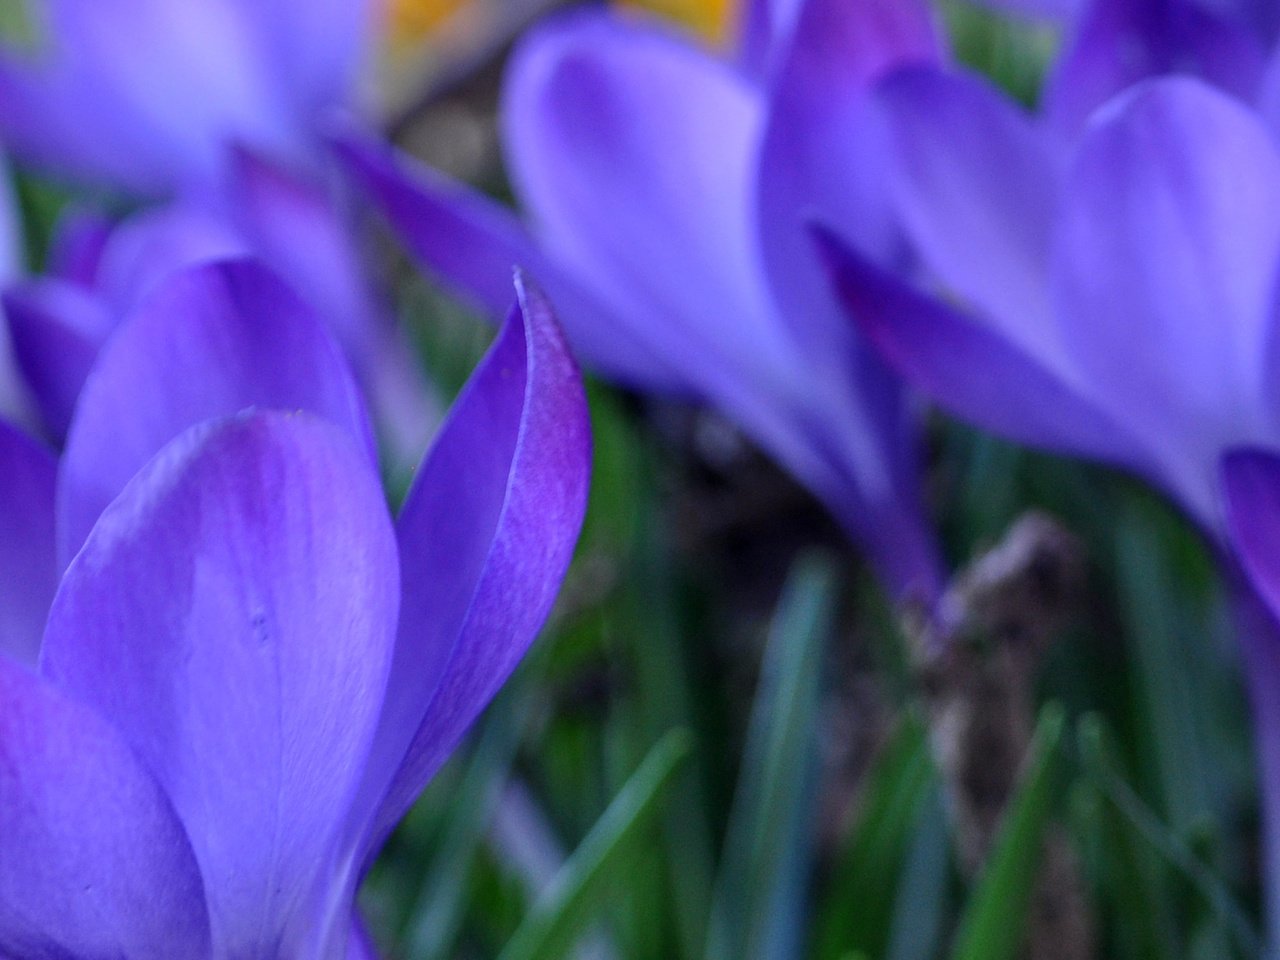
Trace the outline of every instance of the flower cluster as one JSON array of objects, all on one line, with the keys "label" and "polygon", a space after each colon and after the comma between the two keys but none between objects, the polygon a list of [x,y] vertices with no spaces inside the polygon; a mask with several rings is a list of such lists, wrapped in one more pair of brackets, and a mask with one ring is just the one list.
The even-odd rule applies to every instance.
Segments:
[{"label": "flower cluster", "polygon": [[[62,212],[39,274],[23,275],[17,226],[0,243],[5,328],[0,363],[0,957],[370,958],[355,895],[378,849],[518,662],[551,610],[583,521],[590,454],[584,390],[568,345],[609,381],[711,405],[810,490],[842,525],[895,601],[921,605],[945,631],[944,565],[924,507],[918,398],[1013,442],[1119,466],[1165,494],[1203,531],[1234,590],[1254,704],[1269,844],[1268,909],[1280,925],[1280,11],[1272,0],[1002,0],[989,5],[1053,28],[1062,39],[1034,111],[954,60],[941,14],[926,0],[741,0],[730,40],[721,4],[688,15],[724,42],[715,47],[627,9],[572,9],[532,26],[508,58],[500,136],[519,212],[412,160],[371,130],[360,111],[383,10],[372,0],[47,0],[33,19],[31,43],[0,49],[0,145],[21,166],[99,192]],[[366,258],[354,211],[368,197],[427,272],[501,322],[496,341],[443,418]],[[398,516],[390,515],[379,468],[414,476]]]}]

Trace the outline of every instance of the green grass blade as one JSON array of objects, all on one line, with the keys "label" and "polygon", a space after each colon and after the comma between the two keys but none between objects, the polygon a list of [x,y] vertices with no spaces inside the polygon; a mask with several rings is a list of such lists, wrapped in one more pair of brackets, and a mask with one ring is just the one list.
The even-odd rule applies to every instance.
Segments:
[{"label": "green grass blade", "polygon": [[682,761],[691,753],[692,739],[683,729],[668,732],[654,747],[566,863],[502,952],[498,960],[562,960],[589,920],[600,893],[612,881],[621,879],[635,849],[635,842],[644,833]]},{"label": "green grass blade", "polygon": [[1036,882],[1045,836],[1056,800],[1058,757],[1065,724],[1064,712],[1052,703],[1042,709],[1021,783],[1005,814],[1005,819],[992,851],[963,916],[952,955],[953,960],[1012,960],[1022,943],[1027,914]]},{"label": "green grass blade", "polygon": [[884,956],[893,922],[893,906],[898,894],[897,880],[917,828],[921,809],[935,785],[926,732],[918,717],[908,714],[869,772],[863,792],[858,819],[834,866],[832,884],[819,915],[814,956],[820,960],[839,960],[852,951],[875,956]]},{"label": "green grass blade", "polygon": [[1134,833],[1140,836],[1175,869],[1179,872],[1215,914],[1221,927],[1230,935],[1240,955],[1250,957],[1262,956],[1262,941],[1246,914],[1220,879],[1194,852],[1183,839],[1163,824],[1155,813],[1145,804],[1120,773],[1116,765],[1108,731],[1102,718],[1095,715],[1083,718],[1079,728],[1080,750],[1085,768],[1097,790],[1121,815]]},{"label": "green grass blade", "polygon": [[454,812],[428,868],[415,905],[411,913],[412,923],[405,937],[408,955],[423,960],[443,960],[450,955],[465,914],[468,885],[460,881],[472,864],[518,749],[523,718],[529,705],[524,674],[519,674],[488,710],[481,733],[451,808]]},{"label": "green grass blade", "polygon": [[836,582],[830,562],[810,555],[795,564],[773,625],[764,656],[759,687],[754,701],[718,877],[707,955],[710,960],[758,960],[773,956],[796,956],[802,898],[811,854],[810,833],[817,745],[816,730],[819,684],[824,646],[831,632]]}]

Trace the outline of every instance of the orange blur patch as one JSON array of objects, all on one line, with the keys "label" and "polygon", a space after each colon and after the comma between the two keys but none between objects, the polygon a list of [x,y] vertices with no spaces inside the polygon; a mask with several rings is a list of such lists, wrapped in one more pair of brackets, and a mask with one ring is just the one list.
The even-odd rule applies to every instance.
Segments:
[{"label": "orange blur patch", "polygon": [[413,46],[427,38],[455,13],[468,0],[387,0],[387,31],[390,42],[396,46]]},{"label": "orange blur patch", "polygon": [[679,23],[712,45],[720,46],[728,40],[732,15],[735,8],[735,0],[615,0],[619,5],[625,8],[645,10]]}]

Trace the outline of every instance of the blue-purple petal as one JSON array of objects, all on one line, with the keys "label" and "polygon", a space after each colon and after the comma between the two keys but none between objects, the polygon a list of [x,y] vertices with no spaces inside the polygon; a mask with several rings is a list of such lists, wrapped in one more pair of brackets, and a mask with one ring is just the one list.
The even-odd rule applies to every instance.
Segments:
[{"label": "blue-purple petal", "polygon": [[547,303],[537,291],[521,284],[520,303],[454,407],[407,498],[398,522],[403,592],[400,630],[386,705],[362,795],[377,809],[364,853],[371,854],[447,757],[528,648],[549,612],[568,565],[584,516],[590,463],[589,427],[582,382]]},{"label": "blue-purple petal", "polygon": [[771,288],[783,324],[807,350],[810,364],[848,365],[852,330],[831,302],[820,266],[806,232],[805,220],[815,211],[882,263],[898,265],[907,259],[903,239],[887,190],[890,156],[886,131],[869,91],[884,74],[907,64],[938,62],[942,44],[929,5],[921,0],[807,0],[800,7],[796,24],[768,92],[767,112],[752,203],[757,207],[759,239]]},{"label": "blue-purple petal", "polygon": [[348,134],[335,141],[335,150],[352,176],[372,198],[411,253],[434,275],[439,277],[455,294],[496,320],[505,316],[510,306],[512,270],[522,268],[548,291],[580,354],[608,376],[649,389],[673,389],[679,385],[668,368],[588,289],[588,282],[545,251],[511,211],[474,191],[412,161],[385,145]]},{"label": "blue-purple petal", "polygon": [[400,468],[416,464],[438,424],[439,410],[405,336],[396,326],[389,309],[372,287],[365,255],[353,235],[349,221],[354,220],[334,191],[289,174],[286,170],[247,150],[238,150],[233,160],[224,202],[226,218],[237,225],[248,246],[311,304],[344,350],[366,392],[382,438],[384,454]]},{"label": "blue-purple petal", "polygon": [[54,456],[36,441],[7,422],[0,420],[0,657],[5,655],[28,664],[36,663],[45,622],[58,580],[54,549],[54,490],[56,463]]},{"label": "blue-purple petal", "polygon": [[1280,617],[1280,453],[1254,448],[1233,448],[1221,460],[1221,477],[1229,542],[1257,593],[1270,609],[1273,617]]},{"label": "blue-purple petal", "polygon": [[206,884],[216,956],[257,956],[295,949],[331,920],[346,938],[351,906],[327,902],[335,855],[382,703],[394,638],[399,595],[394,533],[376,474],[362,449],[344,429],[304,413],[265,412],[197,425],[165,448],[105,512],[65,576],[54,601],[40,666],[57,684],[108,718],[155,774],[186,828]]},{"label": "blue-purple petal", "polygon": [[898,212],[923,263],[948,295],[987,315],[1012,341],[1044,348],[1054,332],[1049,313],[1048,277],[1050,238],[1063,180],[1066,153],[1005,95],[975,77],[961,73],[921,68],[901,71],[884,83],[878,93],[894,144],[892,186]]},{"label": "blue-purple petal", "polygon": [[1137,469],[1146,462],[1133,441],[1078,384],[1001,334],[910,287],[904,281],[877,267],[829,232],[819,229],[814,235],[829,265],[832,281],[853,322],[902,377],[953,415],[1012,440],[1062,453],[1088,456]]},{"label": "blue-purple petal", "polygon": [[1201,522],[1217,527],[1212,464],[1225,446],[1272,434],[1276,418],[1264,401],[1274,372],[1266,361],[1273,332],[1276,267],[1280,260],[1280,154],[1269,132],[1242,103],[1198,81],[1172,77],[1143,84],[1096,122],[1082,144],[1065,193],[1054,259],[1055,314],[1061,318],[1063,340],[1074,364],[1116,415],[1161,458],[1165,481]]},{"label": "blue-purple petal", "polygon": [[83,384],[114,324],[113,319],[102,301],[77,284],[52,277],[28,281],[4,291],[2,299],[15,361],[46,430],[59,444],[64,440]]},{"label": "blue-purple petal", "polygon": [[1045,97],[1045,111],[1060,127],[1072,132],[1082,129],[1091,114],[1108,100],[1143,79],[1170,74],[1184,74],[1201,78],[1236,96],[1251,100],[1262,76],[1266,49],[1254,29],[1219,13],[1194,0],[1109,0],[1091,3],[1065,53],[1060,58],[1048,82]]},{"label": "blue-purple petal", "polygon": [[[760,268],[755,210],[756,155],[765,107],[756,90],[729,66],[664,29],[595,12],[580,12],[551,21],[526,36],[513,55],[504,89],[505,142],[512,179],[535,234],[555,261],[585,280],[610,312],[602,317],[564,314],[564,324],[575,344],[583,341],[585,325],[611,323],[607,335],[624,344],[638,341],[684,380],[713,396],[733,376],[767,389],[789,351],[785,327],[777,323]],[[606,331],[599,327],[591,343],[601,343]]]},{"label": "blue-purple petal", "polygon": [[190,268],[169,278],[117,329],[88,378],[70,429],[58,484],[59,558],[65,564],[80,546],[101,511],[153,454],[184,429],[201,421],[255,407],[311,411],[338,423],[375,457],[359,390],[337,347],[309,308],[267,269],[252,261],[231,261]]},{"label": "blue-purple petal", "polygon": [[176,956],[198,960],[210,957],[210,932],[201,877],[190,845],[166,795],[113,728],[91,710],[71,700],[28,669],[0,655],[0,956],[19,958],[127,957],[131,960],[167,960]]}]

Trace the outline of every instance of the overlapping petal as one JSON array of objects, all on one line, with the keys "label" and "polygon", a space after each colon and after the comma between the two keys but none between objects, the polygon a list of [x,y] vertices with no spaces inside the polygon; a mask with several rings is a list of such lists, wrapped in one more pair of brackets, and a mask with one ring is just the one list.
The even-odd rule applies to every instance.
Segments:
[{"label": "overlapping petal", "polygon": [[1083,128],[1092,112],[1111,98],[1144,79],[1173,74],[1196,76],[1246,100],[1253,97],[1262,76],[1266,47],[1253,27],[1195,0],[1107,0],[1090,4],[1066,53],[1060,58],[1049,81],[1045,97],[1047,114],[1064,129],[1075,132]]},{"label": "overlapping petal", "polygon": [[9,423],[0,419],[0,660],[6,655],[28,664],[35,664],[49,608],[58,580],[54,549],[54,490],[56,463],[51,452]]},{"label": "overlapping petal", "polygon": [[312,411],[340,425],[373,455],[372,443],[359,391],[338,349],[309,308],[268,270],[252,261],[231,261],[190,268],[171,277],[116,331],[86,383],[70,430],[61,468],[58,497],[59,553],[62,563],[68,562],[105,506],[148,459],[177,434],[200,421],[254,407]]},{"label": "overlapping petal", "polygon": [[1254,448],[1235,448],[1222,459],[1221,476],[1226,508],[1227,527],[1232,545],[1256,590],[1276,617],[1280,617],[1280,457],[1276,453]]},{"label": "overlapping petal", "polygon": [[362,794],[375,818],[365,853],[372,852],[446,758],[527,649],[548,614],[572,554],[585,509],[590,457],[589,428],[581,380],[544,297],[522,281],[519,304],[457,402],[419,473],[397,523],[403,592],[400,627],[391,682]]},{"label": "overlapping petal", "polygon": [[1073,361],[1112,408],[1165,460],[1169,483],[1201,518],[1212,502],[1212,464],[1224,445],[1262,435],[1274,427],[1274,417],[1262,404],[1266,380],[1275,374],[1265,364],[1271,335],[1277,264],[1280,260],[1280,155],[1271,136],[1243,104],[1195,80],[1171,78],[1140,86],[1095,126],[1082,145],[1067,188],[1053,266],[1056,312]]},{"label": "overlapping petal", "polygon": [[0,655],[0,955],[8,957],[127,957],[133,960],[167,960],[177,955],[194,960],[211,957],[209,924],[203,887],[191,846],[165,794],[116,732],[93,711],[70,700],[30,670]]},{"label": "overlapping petal", "polygon": [[394,534],[377,479],[363,450],[345,430],[305,413],[261,413],[201,424],[167,446],[105,512],[64,579],[52,609],[40,666],[58,685],[108,718],[157,777],[186,828],[208,892],[216,956],[265,956],[312,933],[317,893],[326,880],[378,716],[391,656],[399,596]]},{"label": "overlapping petal", "polygon": [[[527,36],[512,58],[504,97],[505,137],[511,174],[534,231],[548,252],[579,277],[587,277],[626,337],[648,344],[650,351],[709,396],[723,390],[728,379],[746,380],[766,392],[791,353],[784,329],[770,313],[768,292],[761,275],[754,206],[756,147],[762,129],[763,104],[753,87],[732,69],[661,29],[590,13],[564,17]],[[593,318],[568,315],[564,321],[572,336]]]},{"label": "overlapping petal", "polygon": [[65,437],[83,384],[114,324],[114,319],[102,301],[77,284],[51,277],[24,282],[5,291],[2,300],[15,360],[47,430],[60,443]]},{"label": "overlapping petal", "polygon": [[1149,462],[1133,438],[1077,383],[1072,383],[1037,354],[1021,349],[1016,341],[911,288],[905,281],[877,267],[829,232],[818,230],[814,235],[825,256],[836,291],[865,336],[907,381],[956,415],[1013,440],[1059,452],[1093,457],[1139,470]]},{"label": "overlapping petal", "polygon": [[510,280],[513,267],[525,268],[549,293],[577,349],[601,370],[623,381],[652,389],[676,389],[681,381],[595,296],[571,270],[544,251],[511,211],[423,166],[414,164],[384,145],[346,133],[334,145],[349,172],[372,197],[412,254],[459,296],[494,318],[505,316],[510,304]]},{"label": "overlapping petal", "polygon": [[884,83],[878,92],[892,137],[894,155],[892,185],[896,207],[922,260],[947,294],[984,313],[998,329],[1029,350],[1059,352],[1049,312],[1048,271],[1050,241],[1066,166],[1065,151],[1005,96],[978,79],[964,73],[918,68],[903,70]]},{"label": "overlapping petal", "polygon": [[417,462],[438,420],[438,412],[407,341],[372,286],[364,255],[357,242],[344,206],[333,190],[290,174],[250,151],[236,151],[223,200],[226,219],[236,225],[246,244],[310,303],[342,346],[369,398],[389,459],[406,468]]},{"label": "overlapping petal", "polygon": [[941,43],[928,4],[914,0],[869,0],[853,4],[842,0],[807,0],[801,7],[777,73],[767,88],[768,108],[752,202],[758,207],[759,240],[780,320],[807,349],[810,362],[837,366],[849,364],[851,327],[832,304],[804,224],[814,211],[883,264],[901,264],[907,253],[887,190],[890,156],[880,113],[868,94],[884,73],[911,63],[934,63],[941,57]]}]

